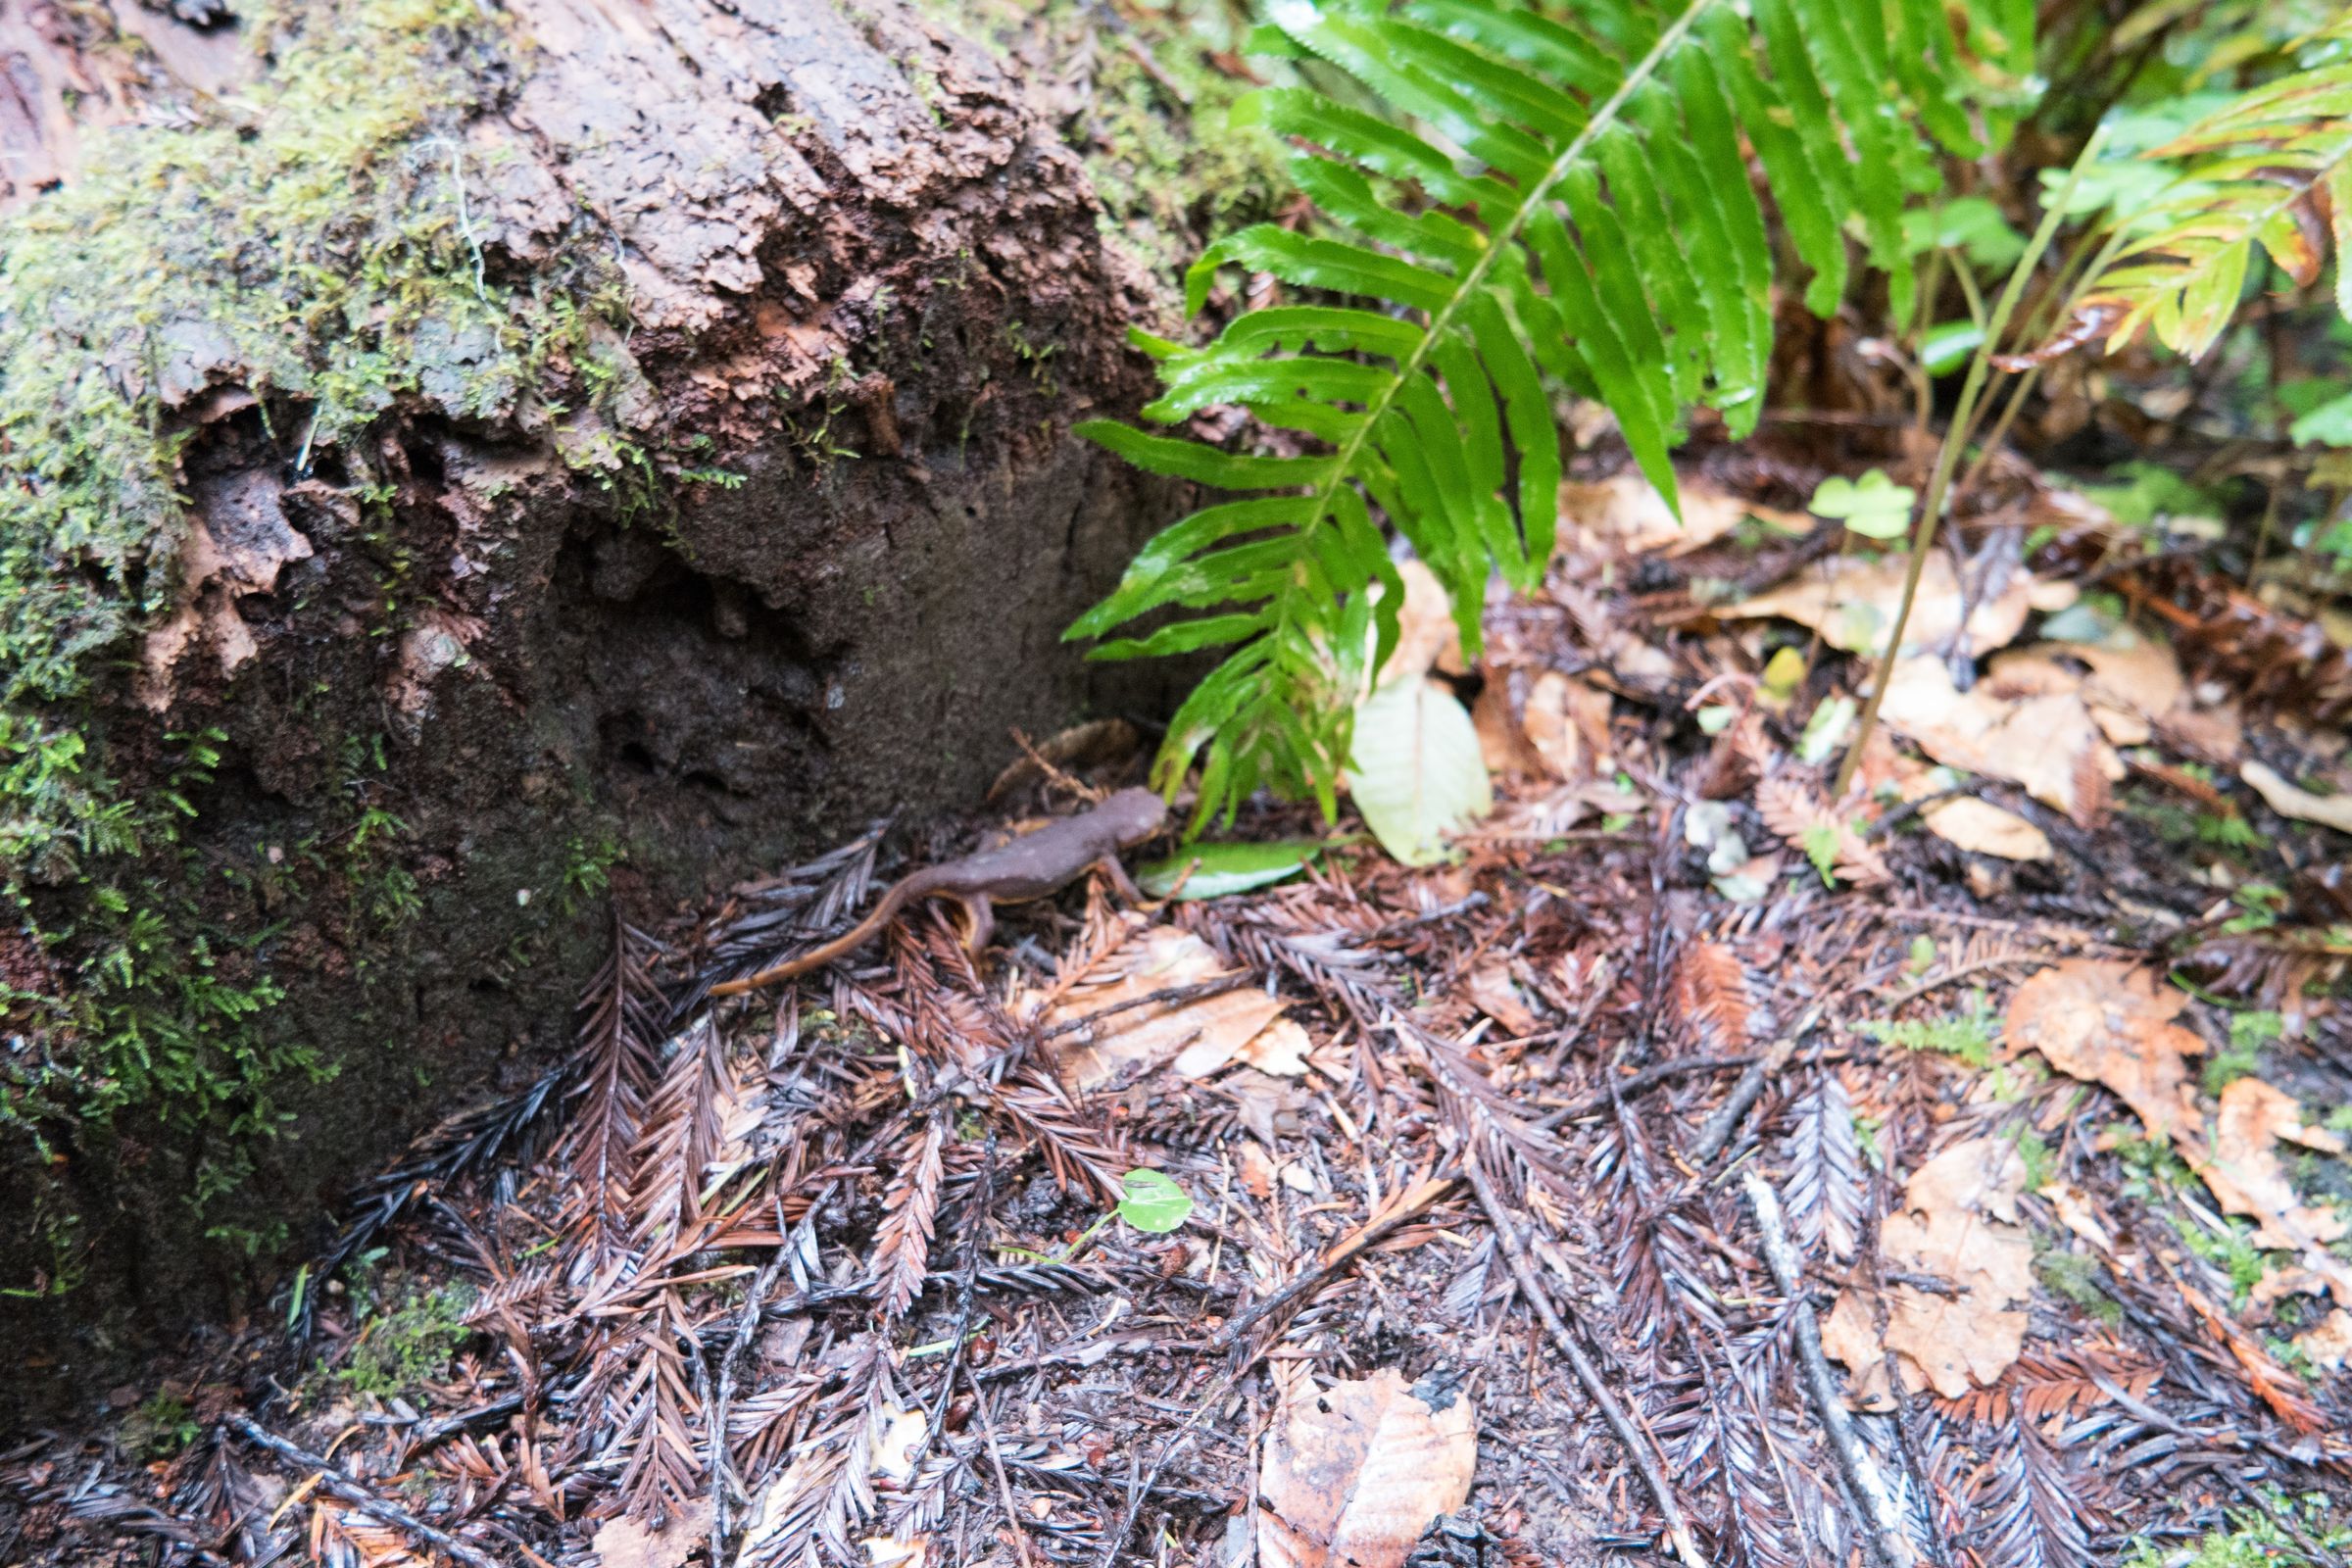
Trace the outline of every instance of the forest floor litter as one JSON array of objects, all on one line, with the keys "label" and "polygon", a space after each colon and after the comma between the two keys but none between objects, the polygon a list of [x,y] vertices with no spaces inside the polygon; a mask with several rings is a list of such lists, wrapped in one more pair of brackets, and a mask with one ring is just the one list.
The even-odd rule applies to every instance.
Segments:
[{"label": "forest floor litter", "polygon": [[[712,1001],[709,992],[842,932],[896,873],[983,839],[908,844],[884,827],[647,933],[618,920],[567,1061],[432,1137],[355,1195],[336,1245],[250,1322],[212,1334],[89,1432],[39,1435],[0,1458],[0,1559],[8,1562],[714,1565],[1515,1564],[2049,1564],[2352,1560],[2352,1042],[2333,999],[2352,944],[2346,660],[2301,605],[2249,593],[2018,466],[1997,470],[1934,557],[1851,795],[1830,793],[1903,575],[1837,521],[1869,507],[1868,443],[1774,438],[1692,450],[1681,526],[1639,477],[1580,474],[1546,591],[1483,606],[1484,650],[1465,661],[1442,589],[1412,573],[1378,731],[1398,755],[1355,787],[1381,837],[1261,801],[1197,858],[1150,846],[1138,905],[1101,876],[1001,916],[977,957],[944,906],[912,907],[869,948],[784,987]],[[1139,737],[1117,720],[1027,748],[989,807],[997,826],[1064,813],[1141,776]]]}]

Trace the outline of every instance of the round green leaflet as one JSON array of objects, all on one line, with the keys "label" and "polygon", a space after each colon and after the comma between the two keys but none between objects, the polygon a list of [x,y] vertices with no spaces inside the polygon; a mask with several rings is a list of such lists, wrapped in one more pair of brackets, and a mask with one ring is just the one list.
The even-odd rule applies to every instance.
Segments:
[{"label": "round green leaflet", "polygon": [[1167,1175],[1155,1170],[1141,1168],[1129,1172],[1122,1178],[1122,1196],[1115,1209],[1121,1218],[1136,1229],[1151,1234],[1165,1234],[1180,1228],[1193,1209],[1193,1199]]}]

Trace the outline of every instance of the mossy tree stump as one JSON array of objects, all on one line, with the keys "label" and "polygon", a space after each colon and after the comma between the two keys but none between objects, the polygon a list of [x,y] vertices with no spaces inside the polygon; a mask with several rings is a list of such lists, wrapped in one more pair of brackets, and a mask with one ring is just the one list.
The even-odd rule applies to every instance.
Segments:
[{"label": "mossy tree stump", "polygon": [[28,1350],[15,1398],[78,1384],[153,1330],[256,1304],[258,1282],[312,1243],[331,1200],[441,1110],[531,1072],[561,1048],[609,891],[644,918],[883,810],[967,802],[1017,725],[1044,731],[1107,700],[1056,640],[1173,502],[1067,436],[1077,417],[1131,409],[1148,388],[1121,328],[1152,304],[1145,271],[1112,243],[1085,169],[994,57],[894,0],[344,0],[241,16],[183,0],[176,16],[120,1],[0,18],[20,114],[0,114],[10,211],[0,242],[0,869],[14,911],[0,937],[3,1337]]}]

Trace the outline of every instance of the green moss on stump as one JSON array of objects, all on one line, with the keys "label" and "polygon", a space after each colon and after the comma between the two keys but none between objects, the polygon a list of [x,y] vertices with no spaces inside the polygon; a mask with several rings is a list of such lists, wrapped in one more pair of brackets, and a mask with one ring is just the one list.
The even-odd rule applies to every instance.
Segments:
[{"label": "green moss on stump", "polygon": [[[576,300],[515,296],[487,279],[471,230],[471,169],[457,133],[477,90],[466,65],[501,41],[473,0],[347,0],[256,18],[270,65],[257,85],[181,126],[130,129],[97,138],[75,181],[0,223],[0,878],[14,932],[0,931],[0,1016],[15,1048],[0,1055],[0,1158],[55,1164],[62,1128],[108,1126],[124,1113],[202,1137],[207,1152],[190,1198],[201,1206],[243,1181],[243,1149],[279,1128],[273,1091],[291,1075],[332,1071],[310,1045],[256,1026],[285,993],[256,952],[274,927],[220,914],[219,877],[240,873],[199,861],[185,832],[227,738],[219,729],[174,734],[125,704],[144,628],[176,605],[189,519],[180,465],[194,426],[175,412],[216,383],[250,390],[270,436],[306,460],[337,451],[361,500],[385,492],[357,435],[403,403],[426,403],[463,419],[511,420],[572,366],[595,307],[612,311],[618,295],[583,262]],[[415,911],[415,887],[368,845],[392,831],[363,790],[350,796],[344,842],[279,872],[311,892],[339,878],[360,906],[353,925],[394,925]],[[76,1214],[45,1193],[29,1222],[49,1239],[47,1262],[0,1282],[12,1294],[53,1294],[74,1284]],[[380,564],[379,635],[404,629],[398,553]],[[634,451],[609,434],[565,447],[575,466],[620,467]]]}]

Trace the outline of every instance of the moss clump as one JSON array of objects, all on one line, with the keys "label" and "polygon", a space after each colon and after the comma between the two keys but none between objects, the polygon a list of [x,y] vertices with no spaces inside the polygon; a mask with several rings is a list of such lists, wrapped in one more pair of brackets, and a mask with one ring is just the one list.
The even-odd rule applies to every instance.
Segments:
[{"label": "moss clump", "polygon": [[[483,172],[461,149],[482,57],[499,46],[498,22],[471,0],[342,0],[255,18],[270,66],[257,86],[180,125],[121,131],[98,138],[74,182],[0,222],[0,883],[16,930],[1,937],[0,1020],[38,1049],[12,1053],[0,1072],[0,1153],[49,1163],[60,1123],[103,1124],[133,1105],[165,1127],[202,1128],[219,1154],[200,1173],[198,1200],[242,1179],[238,1146],[278,1126],[270,1089],[288,1074],[328,1070],[303,1043],[264,1041],[253,1020],[284,994],[257,951],[266,931],[228,924],[185,835],[226,737],[219,731],[160,734],[119,703],[140,629],[175,602],[189,524],[180,465],[194,425],[174,411],[215,381],[253,393],[267,433],[302,471],[331,456],[352,494],[379,509],[389,488],[355,435],[406,401],[473,420],[514,419],[551,370],[579,355],[599,306],[617,315],[618,294],[583,261],[572,298],[514,295],[486,276],[474,230]],[[368,894],[379,917],[414,909],[389,867]],[[62,1290],[74,1272],[62,1258],[36,1278],[0,1281],[19,1293]],[[401,562],[382,564],[385,631],[399,629]],[[54,1239],[73,1222],[62,1210],[38,1219]]]},{"label": "moss clump", "polygon": [[395,1280],[378,1285],[364,1279],[354,1288],[364,1294],[361,1306],[362,1327],[335,1377],[353,1393],[383,1397],[414,1394],[421,1385],[443,1376],[456,1353],[474,1333],[464,1320],[474,1299],[471,1288],[460,1282],[429,1289],[415,1281]]},{"label": "moss clump", "polygon": [[1069,63],[1091,53],[1092,72],[1082,109],[1054,127],[1087,164],[1108,232],[1161,279],[1172,281],[1211,235],[1271,215],[1293,192],[1280,144],[1259,126],[1229,124],[1233,104],[1254,86],[1245,70],[1270,82],[1292,78],[1287,62],[1241,58],[1251,19],[1234,0],[1136,0],[1113,11],[1098,0],[1050,0],[1042,6],[1010,0],[922,0],[943,24],[1040,69],[1032,74],[1056,80]]}]

